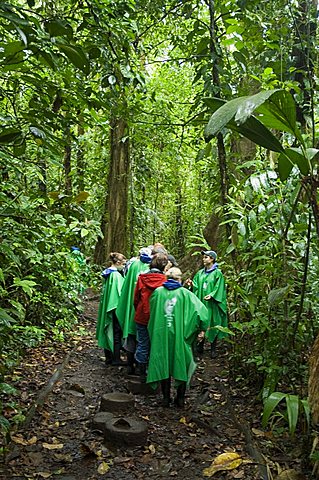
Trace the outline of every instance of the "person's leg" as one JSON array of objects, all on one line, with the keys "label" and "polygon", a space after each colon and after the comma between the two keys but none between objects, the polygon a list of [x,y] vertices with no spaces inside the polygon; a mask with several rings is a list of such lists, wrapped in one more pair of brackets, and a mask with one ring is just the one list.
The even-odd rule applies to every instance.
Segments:
[{"label": "person's leg", "polygon": [[212,343],[211,341],[211,358],[213,359],[217,357],[216,347],[217,341],[217,335],[213,341]]},{"label": "person's leg", "polygon": [[171,378],[167,378],[169,379],[162,380],[161,383],[161,388],[163,396],[163,407],[169,407],[170,401],[170,396],[171,382]]},{"label": "person's leg", "polygon": [[177,407],[182,408],[184,407],[185,401],[186,386],[186,382],[182,382],[177,388],[177,394],[174,400],[174,403]]},{"label": "person's leg", "polygon": [[135,354],[135,358],[137,363],[138,371],[142,382],[146,382],[146,371],[149,354],[150,346],[150,341],[148,332],[147,325],[136,324],[137,330],[137,346]]},{"label": "person's leg", "polygon": [[107,366],[108,365],[112,363],[112,352],[110,350],[106,349],[104,349],[105,358],[105,362]]},{"label": "person's leg", "polygon": [[113,326],[114,350],[112,357],[112,365],[118,366],[123,365],[127,365],[125,364],[127,363],[122,361],[120,355],[122,340],[122,331],[120,325],[116,316],[115,311],[112,312]]},{"label": "person's leg", "polygon": [[136,349],[136,339],[135,335],[129,334],[126,340],[125,345],[127,356],[127,366],[128,364],[127,373],[129,375],[134,375],[135,373],[135,360],[134,356]]}]

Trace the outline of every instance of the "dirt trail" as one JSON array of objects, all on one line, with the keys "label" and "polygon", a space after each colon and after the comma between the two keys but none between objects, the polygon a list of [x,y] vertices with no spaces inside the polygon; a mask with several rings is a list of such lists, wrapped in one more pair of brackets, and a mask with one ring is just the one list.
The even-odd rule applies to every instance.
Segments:
[{"label": "dirt trail", "polygon": [[[251,462],[243,463],[236,469],[218,472],[214,478],[250,480],[264,478],[256,459],[251,459],[255,451],[250,449],[241,427],[247,419],[256,416],[254,404],[236,392],[236,405],[229,399],[227,353],[220,351],[218,359],[212,361],[206,351],[200,361],[187,394],[187,405],[183,411],[172,406],[168,409],[161,408],[161,395],[144,396],[136,395],[135,400],[134,417],[146,421],[149,427],[147,444],[142,447],[118,448],[104,444],[102,434],[92,427],[92,419],[99,409],[101,395],[114,391],[127,392],[127,379],[125,367],[105,366],[102,351],[95,346],[94,330],[98,304],[96,299],[88,298],[82,320],[87,332],[80,341],[62,351],[53,353],[56,366],[62,363],[68,353],[69,358],[60,378],[44,401],[43,405],[38,407],[27,429],[15,431],[0,479],[21,480],[50,478],[55,480],[132,479],[164,478],[203,479],[203,469],[209,467],[216,456],[225,452],[237,452],[242,458]],[[54,370],[51,365],[48,369],[44,352],[36,362],[30,360],[31,370],[25,370],[24,402],[36,399],[40,388],[47,384]],[[26,360],[24,369],[28,369]]]}]

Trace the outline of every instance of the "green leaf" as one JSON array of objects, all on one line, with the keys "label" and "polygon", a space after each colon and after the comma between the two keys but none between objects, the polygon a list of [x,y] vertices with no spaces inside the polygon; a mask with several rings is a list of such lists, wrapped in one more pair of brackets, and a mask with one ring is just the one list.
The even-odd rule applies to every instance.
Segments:
[{"label": "green leaf", "polygon": [[90,70],[90,65],[88,60],[84,52],[80,47],[72,45],[61,44],[57,44],[58,48],[64,53],[73,64],[75,66],[81,70],[85,73],[88,74]]},{"label": "green leaf", "polygon": [[217,325],[212,328],[215,330],[217,330],[221,332],[225,333],[229,335],[233,335],[234,337],[235,333],[227,327],[224,327],[220,325]]},{"label": "green leaf", "polygon": [[82,191],[77,195],[75,196],[74,201],[77,203],[83,202],[83,201],[87,200],[87,199],[89,196],[89,192],[83,191]]},{"label": "green leaf", "polygon": [[20,41],[14,41],[9,43],[4,46],[4,56],[6,57],[14,55],[18,52],[21,52],[25,48],[24,44]]},{"label": "green leaf", "polygon": [[71,25],[66,22],[66,21],[59,19],[55,19],[49,21],[45,23],[45,28],[50,35],[51,37],[62,36],[72,37],[73,35],[73,31]]},{"label": "green leaf", "polygon": [[14,127],[7,127],[9,128],[5,128],[0,131],[0,144],[11,144],[15,142],[19,139],[22,139],[22,132],[21,130]]},{"label": "green leaf", "polygon": [[8,394],[13,394],[17,393],[17,389],[16,389],[10,385],[6,383],[0,383],[0,392]]},{"label": "green leaf", "polygon": [[293,148],[287,148],[284,150],[284,154],[291,160],[293,164],[297,165],[300,171],[303,175],[307,175],[309,173],[311,166],[309,160],[303,154],[301,149],[299,148],[295,148],[291,147]]},{"label": "green leaf", "polygon": [[293,167],[293,163],[291,161],[285,154],[281,153],[278,158],[278,171],[281,181],[285,181],[288,177]]},{"label": "green leaf", "polygon": [[264,405],[263,413],[262,418],[262,426],[265,428],[270,417],[276,407],[280,401],[287,395],[281,392],[273,392],[267,399]]},{"label": "green leaf", "polygon": [[302,401],[301,399],[301,405],[302,405],[306,416],[308,427],[310,426],[310,409],[308,400],[303,399]]},{"label": "green leaf", "polygon": [[[283,147],[279,141],[259,120],[252,116],[242,125],[237,125],[233,119],[241,102],[242,98],[250,98],[248,97],[241,97],[241,98],[233,100],[227,103],[221,99],[213,98],[205,98],[204,101],[214,113],[205,129],[205,140],[209,141],[215,136],[226,126],[232,130],[237,132],[257,144],[267,149],[279,152],[283,151]],[[235,103],[228,108],[229,104],[236,101]]]},{"label": "green leaf", "polygon": [[287,286],[285,287],[271,290],[268,295],[268,303],[272,306],[276,305],[280,303],[287,298],[287,295],[290,290],[290,286]]},{"label": "green leaf", "polygon": [[15,323],[15,319],[8,314],[3,308],[0,308],[0,327],[1,325],[1,324],[7,327],[10,327],[12,323]]},{"label": "green leaf", "polygon": [[29,128],[30,132],[34,137],[42,139],[45,139],[46,137],[45,133],[40,129],[39,128],[34,126],[30,126]]},{"label": "green leaf", "polygon": [[267,128],[272,128],[290,133],[298,138],[299,142],[302,144],[304,143],[301,134],[298,129],[296,123],[296,112],[295,103],[290,93],[284,90],[272,90],[273,94],[262,104],[257,108],[258,118]]},{"label": "green leaf", "polygon": [[297,395],[291,395],[287,394],[286,397],[287,411],[288,415],[289,431],[291,435],[293,435],[295,431],[298,419],[299,409],[299,399]]},{"label": "green leaf", "polygon": [[21,280],[21,279],[16,277],[13,282],[15,286],[20,287],[21,287],[24,292],[28,295],[31,296],[33,291],[32,287],[36,285],[37,285],[36,282],[29,280]]}]

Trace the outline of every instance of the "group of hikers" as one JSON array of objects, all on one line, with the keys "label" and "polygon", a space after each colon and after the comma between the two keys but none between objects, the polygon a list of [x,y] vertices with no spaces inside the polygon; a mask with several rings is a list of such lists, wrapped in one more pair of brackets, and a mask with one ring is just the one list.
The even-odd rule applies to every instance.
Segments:
[{"label": "group of hikers", "polygon": [[[110,254],[109,258],[111,265],[102,272],[103,284],[99,307],[96,334],[98,346],[104,349],[106,363],[115,366],[126,365],[128,375],[139,375],[141,382],[146,382],[156,389],[160,383],[163,396],[163,407],[169,407],[171,400],[171,379],[175,380],[176,393],[174,404],[181,409],[184,405],[186,388],[196,367],[194,356],[203,353],[205,338],[210,342],[210,354],[213,359],[216,355],[216,341],[226,336],[227,316],[226,291],[224,277],[217,264],[217,253],[212,250],[202,251],[203,268],[196,273],[193,280],[189,278],[182,284],[182,274],[174,257],[168,253],[161,243],[140,249],[138,256],[127,261],[123,254],[116,252]],[[124,349],[126,353],[126,361],[122,360],[121,353]]]}]

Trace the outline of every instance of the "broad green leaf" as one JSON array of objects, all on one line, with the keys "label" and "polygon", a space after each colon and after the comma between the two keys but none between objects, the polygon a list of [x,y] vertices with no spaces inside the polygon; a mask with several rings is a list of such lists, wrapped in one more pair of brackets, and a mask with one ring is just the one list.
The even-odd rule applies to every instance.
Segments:
[{"label": "broad green leaf", "polygon": [[80,232],[82,238],[88,235],[89,231],[85,228],[82,228]]},{"label": "broad green leaf", "polygon": [[19,129],[12,127],[7,127],[9,128],[5,128],[0,131],[0,144],[11,144],[21,138],[22,140],[22,131]]},{"label": "broad green leaf", "polygon": [[273,128],[280,131],[284,131],[290,133],[298,138],[299,142],[302,144],[304,143],[302,137],[296,124],[296,112],[295,103],[290,93],[284,90],[273,90],[274,93],[266,101],[258,107],[257,112],[259,120],[268,128]]},{"label": "broad green leaf", "polygon": [[45,139],[46,137],[45,133],[40,129],[39,128],[34,126],[30,126],[29,128],[30,132],[34,137],[42,139]]},{"label": "broad green leaf", "polygon": [[[226,110],[226,121],[225,123],[224,109],[230,102],[226,103],[222,100],[217,98],[205,98],[204,101],[209,108],[215,112],[212,116],[208,124],[205,129],[205,140],[209,141],[215,136],[226,126],[232,130],[237,132],[257,144],[270,150],[279,152],[283,151],[283,147],[277,138],[258,120],[252,116],[242,125],[237,125],[234,120],[231,119],[235,114],[236,109],[232,108],[231,111]],[[241,97],[245,99],[249,97]],[[241,102],[237,102],[237,105]]]},{"label": "broad green leaf", "polygon": [[85,201],[89,196],[89,192],[83,191],[81,192],[77,195],[76,196],[74,199],[75,202],[78,203]]},{"label": "broad green leaf", "polygon": [[50,35],[50,36],[54,37],[59,36],[63,36],[72,37],[73,33],[71,25],[66,22],[66,21],[59,19],[55,19],[49,21],[45,23],[45,28]]},{"label": "broad green leaf", "polygon": [[84,52],[80,47],[72,45],[62,44],[57,44],[58,48],[66,55],[73,64],[75,66],[87,74],[89,73],[90,67],[89,62]]},{"label": "broad green leaf", "polygon": [[285,154],[281,153],[278,158],[278,170],[281,181],[285,181],[288,177],[293,167],[293,163],[292,162]]},{"label": "broad green leaf", "polygon": [[298,419],[299,409],[299,399],[297,395],[291,395],[287,394],[286,397],[287,411],[288,415],[289,429],[290,434],[294,434],[296,427]]},{"label": "broad green leaf", "polygon": [[306,155],[308,159],[311,163],[314,166],[319,157],[319,150],[314,148],[307,148],[306,151]]},{"label": "broad green leaf", "polygon": [[222,129],[226,127],[229,122],[234,119],[235,116],[239,107],[248,97],[240,97],[232,100],[226,103],[218,99],[214,99],[215,104],[219,104],[221,105],[218,109],[212,116],[209,121],[205,129],[204,133],[206,141],[208,141],[219,133],[220,133]]},{"label": "broad green leaf", "polygon": [[5,45],[4,50],[4,56],[6,57],[14,55],[18,52],[21,52],[25,47],[25,45],[20,41],[14,41]]},{"label": "broad green leaf", "polygon": [[[236,124],[240,125],[246,122],[247,119],[252,116],[256,109],[266,102],[271,96],[275,94],[279,90],[269,90],[267,91],[263,91],[251,96],[247,97],[241,97],[243,102],[239,102],[235,116],[235,120]],[[269,128],[274,128],[273,126]]]},{"label": "broad green leaf", "polygon": [[301,399],[301,405],[302,405],[306,416],[308,427],[310,426],[310,411],[309,402],[307,400],[303,399],[302,401]]},{"label": "broad green leaf", "polygon": [[265,427],[271,415],[278,404],[282,399],[286,397],[286,394],[285,394],[281,392],[273,392],[267,399],[264,405],[263,413],[262,418],[262,426]]},{"label": "broad green leaf", "polygon": [[17,26],[16,25],[16,30],[17,30],[25,46],[27,46],[28,43],[27,38],[24,32]]},{"label": "broad green leaf", "polygon": [[284,152],[285,155],[291,160],[293,164],[297,165],[300,171],[303,175],[307,175],[310,171],[311,165],[308,159],[303,154],[301,149],[299,148],[295,148],[291,147],[293,148],[286,148]]}]

